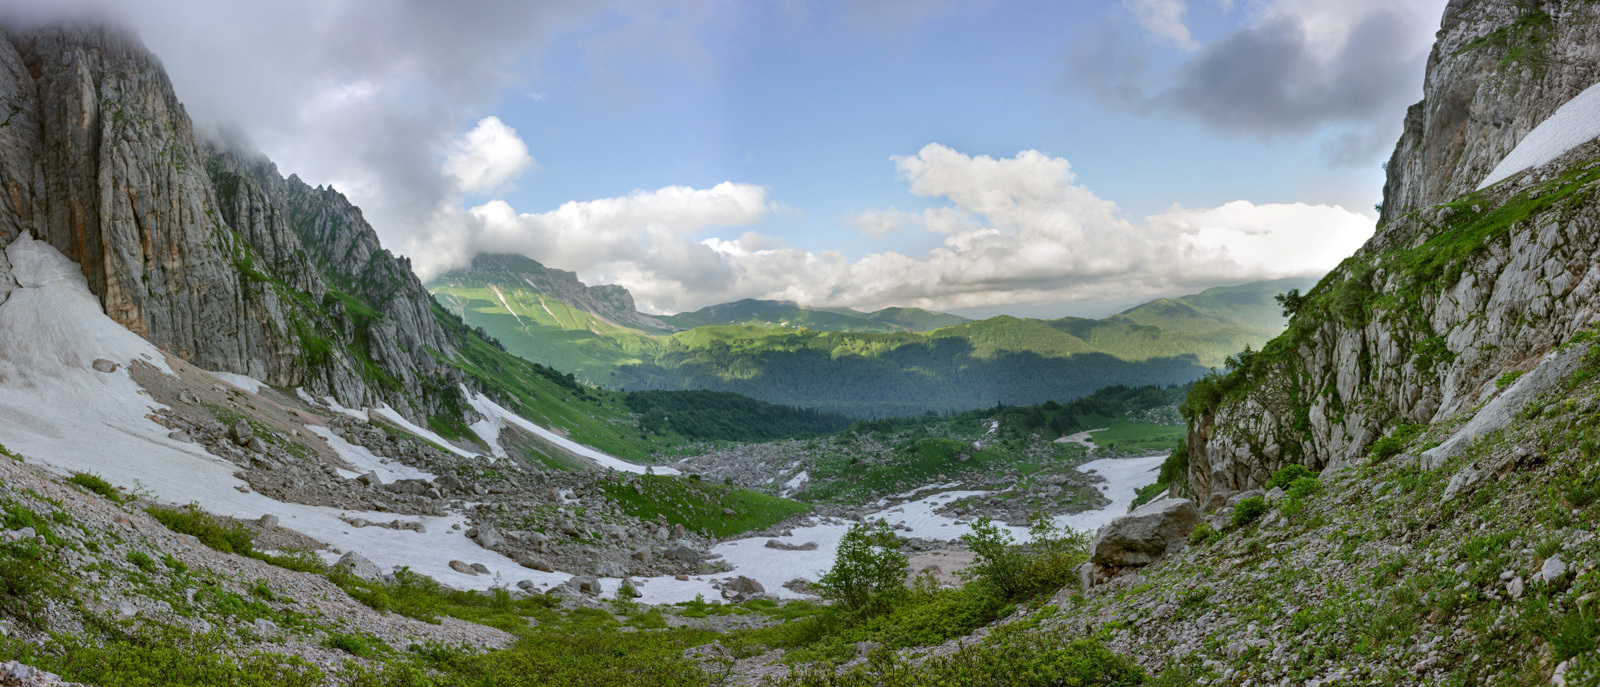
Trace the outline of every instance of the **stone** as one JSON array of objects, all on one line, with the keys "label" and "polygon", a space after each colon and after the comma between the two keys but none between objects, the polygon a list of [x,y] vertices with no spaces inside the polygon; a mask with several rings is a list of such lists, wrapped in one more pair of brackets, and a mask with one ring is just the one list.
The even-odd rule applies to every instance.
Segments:
[{"label": "stone", "polygon": [[1568,566],[1564,560],[1559,556],[1551,556],[1549,559],[1545,560],[1537,576],[1537,580],[1548,584],[1564,580],[1568,572]]},{"label": "stone", "polygon": [[491,570],[486,565],[479,563],[473,563],[469,565],[471,569],[480,574],[487,575],[492,574]]},{"label": "stone", "polygon": [[382,481],[375,471],[368,471],[370,472],[357,477],[355,481],[367,486],[382,486]]},{"label": "stone", "polygon": [[643,564],[648,565],[653,561],[653,554],[650,548],[643,548],[633,552],[630,556],[631,559]]},{"label": "stone", "polygon": [[763,585],[754,579],[744,576],[738,576],[730,583],[725,588],[741,594],[756,594],[765,593],[765,589]]},{"label": "stone", "polygon": [[1270,503],[1276,503],[1282,499],[1285,494],[1284,490],[1280,487],[1275,487],[1264,495],[1265,500]]},{"label": "stone", "polygon": [[769,539],[765,544],[765,548],[790,551],[810,551],[815,550],[819,547],[818,543],[813,541],[798,545],[790,544],[773,539]]},{"label": "stone", "polygon": [[487,549],[495,549],[503,546],[505,542],[504,538],[496,529],[492,523],[486,523],[481,526],[474,528],[467,533],[467,536],[472,539],[480,546]]},{"label": "stone", "polygon": [[577,575],[568,580],[567,585],[575,589],[580,593],[591,596],[597,596],[603,593],[602,587],[599,579],[591,575]]},{"label": "stone", "polygon": [[478,573],[471,565],[459,560],[452,560],[448,562],[448,567],[457,572],[470,575],[476,576]]},{"label": "stone", "polygon": [[132,616],[137,614],[137,608],[131,603],[124,601],[116,602],[116,609],[118,613],[124,616]]},{"label": "stone", "polygon": [[279,525],[279,520],[278,516],[270,514],[264,514],[258,519],[257,524],[261,529],[266,530],[276,529]]},{"label": "stone", "polygon": [[1200,514],[1193,502],[1186,499],[1166,499],[1140,507],[1127,515],[1116,518],[1098,531],[1091,544],[1091,562],[1112,566],[1145,566],[1163,556],[1171,542],[1187,538],[1200,521]]},{"label": "stone", "polygon": [[677,581],[689,581],[690,577],[686,574],[675,574],[673,578]]},{"label": "stone", "polygon": [[1468,493],[1489,475],[1489,471],[1480,469],[1476,463],[1464,467],[1453,475],[1447,484],[1441,497],[1442,501],[1448,502],[1464,493]]},{"label": "stone", "polygon": [[547,572],[554,572],[554,569],[550,562],[542,557],[527,555],[516,559],[519,565],[531,569]]},{"label": "stone", "polygon": [[384,575],[377,565],[357,552],[351,551],[346,553],[333,565],[335,569],[341,570],[358,578],[370,581],[380,580]]},{"label": "stone", "polygon": [[95,359],[92,364],[93,369],[99,372],[106,373],[111,373],[116,371],[119,367],[117,363],[106,359]]},{"label": "stone", "polygon": [[687,563],[698,563],[706,557],[704,553],[682,543],[679,543],[669,548],[662,556],[669,559]]},{"label": "stone", "polygon": [[525,579],[516,583],[517,588],[527,593],[533,594],[534,593],[538,593],[538,588],[535,582]]},{"label": "stone", "polygon": [[1513,599],[1519,599],[1523,596],[1525,589],[1525,585],[1521,576],[1515,576],[1506,584],[1507,594]]},{"label": "stone", "polygon": [[627,576],[627,570],[622,564],[612,561],[604,561],[597,564],[594,569],[595,573],[601,577],[616,578],[622,578]]},{"label": "stone", "polygon": [[228,436],[236,445],[243,446],[247,446],[252,440],[256,438],[253,430],[246,420],[241,419],[235,421],[228,429]]}]

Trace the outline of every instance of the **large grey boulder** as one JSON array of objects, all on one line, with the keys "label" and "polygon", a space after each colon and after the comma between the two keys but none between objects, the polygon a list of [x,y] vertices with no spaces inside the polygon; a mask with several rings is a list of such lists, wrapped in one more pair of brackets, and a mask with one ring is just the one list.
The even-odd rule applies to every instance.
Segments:
[{"label": "large grey boulder", "polygon": [[361,579],[375,581],[382,578],[383,574],[376,564],[358,553],[351,551],[346,553],[335,563],[333,567]]},{"label": "large grey boulder", "polygon": [[1102,565],[1122,567],[1147,565],[1162,557],[1172,543],[1185,540],[1200,522],[1200,512],[1193,502],[1186,499],[1166,499],[1140,507],[1102,527],[1091,542],[1092,561]]},{"label": "large grey boulder", "polygon": [[496,549],[504,544],[504,538],[496,529],[492,523],[486,523],[468,532],[468,536],[481,546],[487,549]]}]

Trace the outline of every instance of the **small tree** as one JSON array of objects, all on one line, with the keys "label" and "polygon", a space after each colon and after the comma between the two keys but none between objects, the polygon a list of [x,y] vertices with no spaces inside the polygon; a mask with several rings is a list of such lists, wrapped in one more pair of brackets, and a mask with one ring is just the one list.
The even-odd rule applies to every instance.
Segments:
[{"label": "small tree", "polygon": [[847,609],[873,611],[892,607],[906,592],[905,581],[909,566],[907,556],[900,552],[900,540],[886,523],[881,520],[873,524],[859,523],[851,526],[840,542],[833,567],[818,581],[816,587],[823,597]]},{"label": "small tree", "polygon": [[978,579],[992,585],[1006,598],[1014,597],[1024,590],[1024,571],[1027,564],[1027,557],[1015,543],[1010,533],[999,528],[986,515],[976,519],[971,526],[972,532],[961,537],[975,556],[974,563],[965,574],[970,579]]}]

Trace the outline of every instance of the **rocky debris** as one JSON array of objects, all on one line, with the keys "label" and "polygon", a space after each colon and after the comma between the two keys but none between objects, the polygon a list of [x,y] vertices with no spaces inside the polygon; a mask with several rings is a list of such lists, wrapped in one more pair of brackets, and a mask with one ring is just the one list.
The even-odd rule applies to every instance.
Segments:
[{"label": "rocky debris", "polygon": [[479,545],[487,549],[497,549],[505,543],[505,539],[497,532],[492,523],[487,523],[482,526],[469,529],[466,533],[467,537],[472,539]]},{"label": "rocky debris", "polygon": [[531,569],[546,572],[554,572],[555,570],[551,563],[547,560],[538,556],[526,555],[516,559],[517,563],[522,566]]},{"label": "rocky debris", "polygon": [[818,548],[818,543],[813,541],[798,545],[782,542],[775,539],[768,539],[765,544],[766,548],[789,551],[812,551]]},{"label": "rocky debris", "polygon": [[451,569],[464,574],[476,576],[479,572],[468,564],[459,560],[450,560],[447,565]]},{"label": "rocky debris", "polygon": [[591,575],[576,575],[571,578],[564,584],[570,588],[582,594],[593,596],[597,596],[603,593],[603,589],[598,578]]},{"label": "rocky debris", "polygon": [[13,660],[0,663],[0,687],[86,687],[78,683],[64,681],[57,675],[28,666]]},{"label": "rocky debris", "polygon": [[247,421],[243,419],[239,419],[229,426],[227,433],[228,438],[232,440],[237,446],[248,446],[256,437],[253,429]]},{"label": "rocky debris", "polygon": [[1447,485],[1441,497],[1441,501],[1451,501],[1458,495],[1469,492],[1491,475],[1488,471],[1480,468],[1478,464],[1473,464],[1464,467],[1453,475]]},{"label": "rocky debris", "polygon": [[1186,499],[1165,499],[1141,507],[1124,516],[1119,517],[1101,528],[1091,543],[1091,561],[1100,565],[1116,567],[1128,567],[1148,565],[1162,557],[1172,545],[1183,542],[1199,523],[1201,515],[1193,502]]},{"label": "rocky debris", "polygon": [[95,359],[92,364],[92,368],[98,372],[107,373],[114,373],[119,367],[118,363],[105,359]]},{"label": "rocky debris", "polygon": [[382,571],[371,561],[357,552],[351,551],[346,553],[332,566],[358,578],[370,581],[377,581],[384,577]]}]

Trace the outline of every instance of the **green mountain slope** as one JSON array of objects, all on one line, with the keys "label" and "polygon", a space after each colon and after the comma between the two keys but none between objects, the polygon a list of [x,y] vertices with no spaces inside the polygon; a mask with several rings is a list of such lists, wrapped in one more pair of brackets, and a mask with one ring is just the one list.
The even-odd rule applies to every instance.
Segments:
[{"label": "green mountain slope", "polygon": [[827,331],[880,332],[910,331],[921,332],[969,322],[967,318],[915,308],[889,308],[869,313],[847,308],[808,308],[786,301],[746,299],[735,302],[714,305],[695,311],[657,318],[663,322],[686,329],[705,326],[738,325],[758,327],[805,328]]}]

